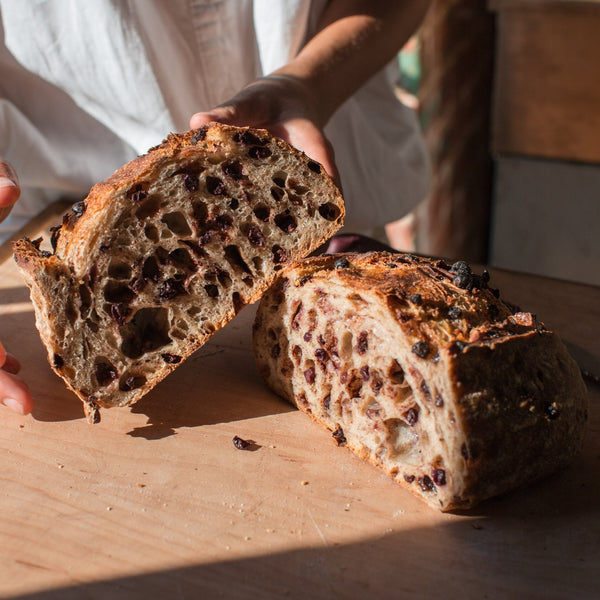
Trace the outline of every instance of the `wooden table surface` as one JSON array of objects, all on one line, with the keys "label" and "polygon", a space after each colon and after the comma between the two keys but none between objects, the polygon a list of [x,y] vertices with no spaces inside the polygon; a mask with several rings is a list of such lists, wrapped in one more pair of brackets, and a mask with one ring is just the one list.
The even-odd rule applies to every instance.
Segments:
[{"label": "wooden table surface", "polygon": [[[583,599],[600,597],[600,386],[589,378],[590,420],[583,454],[572,466],[539,483],[486,502],[469,512],[442,514],[433,510],[334,441],[329,433],[271,393],[259,378],[251,356],[250,337],[254,307],[250,307],[133,408],[104,410],[101,424],[90,427],[83,417],[81,403],[51,371],[36,330],[28,294],[11,259],[0,264],[0,338],[23,363],[22,373],[37,400],[33,416],[22,417],[0,408],[0,598],[140,598],[274,598],[332,599],[339,598]],[[501,287],[503,296],[533,311],[571,343],[600,359],[600,289],[524,275],[493,271],[492,284]],[[235,435],[256,441],[256,451],[239,451],[231,441]]]}]

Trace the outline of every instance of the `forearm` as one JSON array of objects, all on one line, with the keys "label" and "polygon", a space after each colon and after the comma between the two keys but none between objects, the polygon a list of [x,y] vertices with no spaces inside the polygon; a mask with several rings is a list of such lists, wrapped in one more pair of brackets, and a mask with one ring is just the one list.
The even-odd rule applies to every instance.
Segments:
[{"label": "forearm", "polygon": [[318,108],[315,118],[320,126],[324,126],[335,110],[376,72],[391,60],[420,25],[429,5],[429,0],[332,0],[324,12],[317,33],[306,45],[295,59],[273,74],[298,79],[314,97],[314,105]]}]

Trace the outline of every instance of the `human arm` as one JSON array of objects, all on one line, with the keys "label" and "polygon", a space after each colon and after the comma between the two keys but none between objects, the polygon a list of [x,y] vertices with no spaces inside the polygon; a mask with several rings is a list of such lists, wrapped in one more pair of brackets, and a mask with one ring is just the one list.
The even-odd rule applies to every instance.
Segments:
[{"label": "human arm", "polygon": [[266,128],[304,151],[314,159],[322,163],[329,173],[337,177],[333,152],[324,135],[323,128],[336,109],[374,74],[392,59],[420,24],[429,4],[429,0],[409,0],[393,2],[386,0],[331,0],[322,15],[317,32],[294,59],[269,75],[254,81],[229,100],[207,112],[196,113],[189,123],[194,129],[211,120],[238,125],[247,125]]}]

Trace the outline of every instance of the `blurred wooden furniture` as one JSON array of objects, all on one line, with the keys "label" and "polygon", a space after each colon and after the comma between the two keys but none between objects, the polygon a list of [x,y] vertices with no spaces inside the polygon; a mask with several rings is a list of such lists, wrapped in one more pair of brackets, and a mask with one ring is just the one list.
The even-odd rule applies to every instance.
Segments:
[{"label": "blurred wooden furniture", "polygon": [[492,146],[496,169],[492,218],[490,263],[500,267],[599,285],[600,281],[600,82],[598,67],[600,60],[600,2],[575,0],[493,0],[488,4],[497,17],[496,63],[493,102],[493,127]]}]

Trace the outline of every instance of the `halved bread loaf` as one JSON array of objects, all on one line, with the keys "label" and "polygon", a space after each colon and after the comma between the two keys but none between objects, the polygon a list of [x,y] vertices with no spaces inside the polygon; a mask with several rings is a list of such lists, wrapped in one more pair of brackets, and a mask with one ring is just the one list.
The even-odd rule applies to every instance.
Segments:
[{"label": "halved bread loaf", "polygon": [[444,511],[471,507],[480,501],[546,475],[568,463],[580,451],[587,413],[587,393],[579,369],[558,337],[534,318],[499,299],[497,290],[488,288],[488,275],[476,276],[464,261],[453,264],[406,255],[378,252],[367,254],[341,254],[307,259],[289,267],[261,300],[254,327],[254,350],[259,370],[272,389],[331,430],[338,443],[344,443],[359,456],[373,463],[433,506]]},{"label": "halved bread loaf", "polygon": [[172,134],[159,146],[116,171],[109,179],[94,186],[85,200],[76,204],[53,234],[54,253],[39,251],[39,241],[21,240],[14,245],[15,258],[29,286],[36,313],[36,323],[48,353],[51,366],[83,401],[89,421],[98,421],[98,407],[131,405],[174,369],[247,304],[257,300],[287,262],[304,257],[335,233],[342,223],[344,212],[341,194],[320,165],[266,131],[212,124],[185,134]]}]

